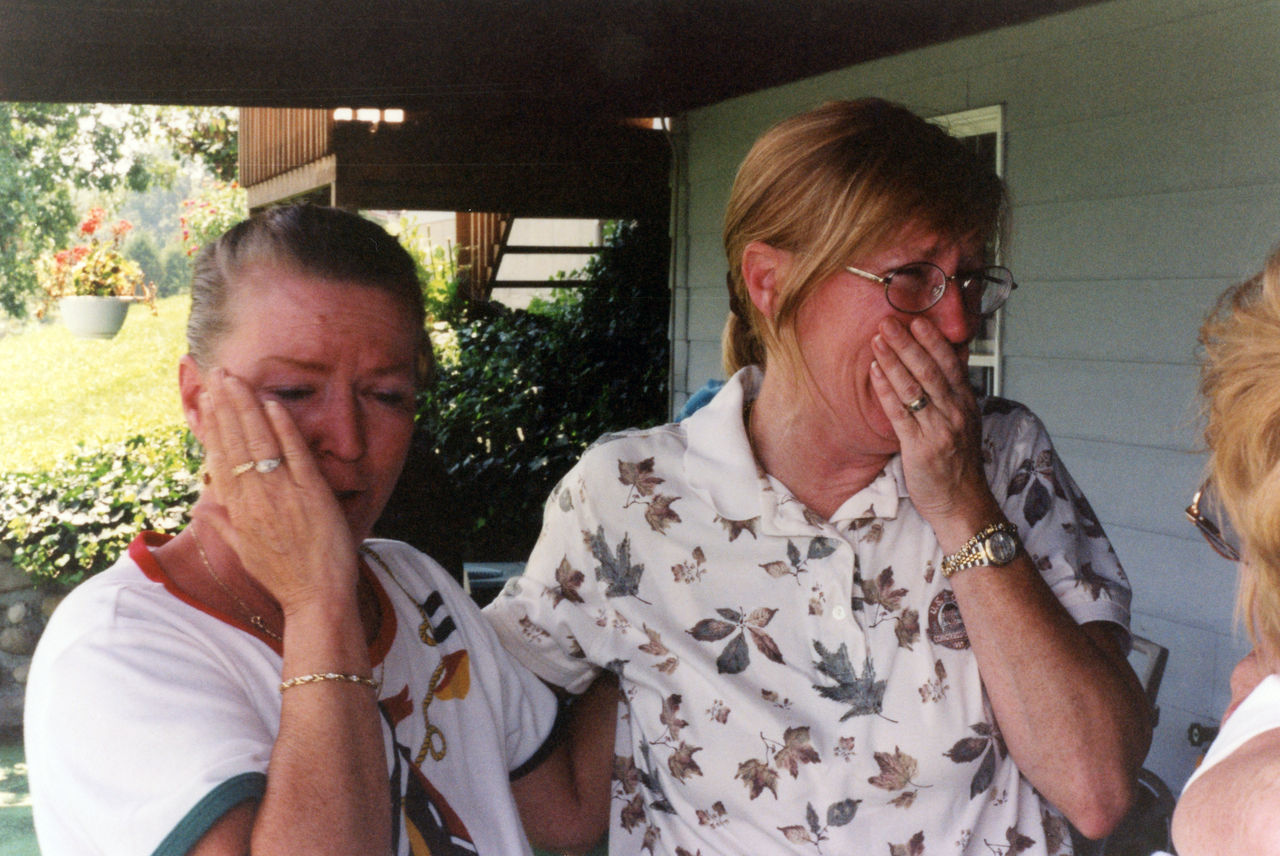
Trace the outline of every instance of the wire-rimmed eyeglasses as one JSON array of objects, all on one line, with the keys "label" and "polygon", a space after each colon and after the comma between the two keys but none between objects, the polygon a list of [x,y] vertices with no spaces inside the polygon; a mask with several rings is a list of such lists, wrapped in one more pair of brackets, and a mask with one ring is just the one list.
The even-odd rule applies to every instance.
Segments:
[{"label": "wire-rimmed eyeglasses", "polygon": [[[1194,524],[1211,547],[1221,556],[1232,562],[1240,562],[1241,554],[1236,544],[1236,536],[1222,512],[1222,507],[1212,489],[1208,479],[1194,493],[1191,504],[1184,510],[1188,520]],[[1223,521],[1221,525],[1215,521],[1214,516]]]},{"label": "wire-rimmed eyeglasses", "polygon": [[851,266],[845,268],[848,272],[884,285],[885,299],[893,308],[906,313],[917,314],[925,312],[940,301],[944,295],[948,283],[955,282],[959,289],[966,310],[975,315],[985,317],[999,309],[1017,286],[1009,269],[999,266],[991,266],[972,271],[959,272],[948,277],[943,269],[929,262],[921,261],[901,266],[880,276]]}]

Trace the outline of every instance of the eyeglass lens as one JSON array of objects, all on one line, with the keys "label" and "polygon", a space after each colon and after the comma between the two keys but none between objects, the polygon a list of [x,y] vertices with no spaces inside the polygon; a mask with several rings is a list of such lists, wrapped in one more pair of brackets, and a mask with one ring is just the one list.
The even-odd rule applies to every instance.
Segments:
[{"label": "eyeglass lens", "polygon": [[[948,278],[942,269],[932,264],[923,262],[904,266],[894,271],[887,277],[886,292],[890,304],[901,311],[913,313],[924,312],[938,302],[945,292]],[[977,271],[959,275],[957,281],[967,311],[977,315],[988,315],[996,311],[1007,299],[1012,289],[1012,274],[1004,267],[990,267]]]}]

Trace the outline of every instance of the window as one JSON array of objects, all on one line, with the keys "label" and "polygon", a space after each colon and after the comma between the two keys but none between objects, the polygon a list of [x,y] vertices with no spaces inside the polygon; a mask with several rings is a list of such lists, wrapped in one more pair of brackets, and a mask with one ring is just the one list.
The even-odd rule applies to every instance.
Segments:
[{"label": "window", "polygon": [[[989,161],[999,176],[1004,176],[1002,107],[998,105],[937,116],[930,120],[969,145],[978,156]],[[971,346],[970,367],[971,380],[981,394],[1000,395],[1002,387],[1002,309],[985,322]],[[1000,263],[1000,248],[996,247],[993,257]]]}]

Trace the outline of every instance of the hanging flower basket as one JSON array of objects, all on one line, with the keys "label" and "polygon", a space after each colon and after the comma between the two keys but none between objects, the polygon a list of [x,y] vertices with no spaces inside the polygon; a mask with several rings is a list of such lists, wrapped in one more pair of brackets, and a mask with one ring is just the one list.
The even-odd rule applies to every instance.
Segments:
[{"label": "hanging flower basket", "polygon": [[61,298],[58,302],[63,323],[74,336],[81,338],[108,339],[115,337],[125,321],[129,304],[129,299],[111,296],[70,296]]},{"label": "hanging flower basket", "polygon": [[48,298],[36,314],[40,318],[54,302],[59,304],[64,322],[74,335],[87,338],[113,338],[123,324],[130,301],[148,302],[154,312],[155,288],[144,282],[141,270],[135,262],[124,257],[119,248],[121,240],[132,226],[123,219],[110,229],[109,240],[102,240],[104,211],[95,207],[80,226],[79,230],[90,242],[47,254],[37,260],[37,277]]}]

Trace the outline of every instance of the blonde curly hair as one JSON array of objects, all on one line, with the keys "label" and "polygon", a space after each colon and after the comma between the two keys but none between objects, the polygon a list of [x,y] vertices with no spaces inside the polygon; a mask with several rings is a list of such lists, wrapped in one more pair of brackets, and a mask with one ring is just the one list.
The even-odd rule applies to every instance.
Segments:
[{"label": "blonde curly hair", "polygon": [[1204,436],[1210,453],[1209,468],[1213,487],[1243,543],[1236,609],[1254,644],[1269,664],[1280,665],[1280,246],[1270,255],[1262,272],[1224,292],[1202,326],[1200,335],[1203,357],[1200,386],[1206,424]]}]

